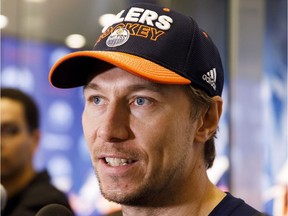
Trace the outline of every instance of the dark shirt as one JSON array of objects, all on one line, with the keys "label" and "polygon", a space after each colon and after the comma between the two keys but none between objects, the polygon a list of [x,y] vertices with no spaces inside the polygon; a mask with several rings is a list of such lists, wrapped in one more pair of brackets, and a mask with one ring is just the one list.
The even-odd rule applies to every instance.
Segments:
[{"label": "dark shirt", "polygon": [[226,195],[223,200],[218,204],[208,216],[256,216],[265,215],[263,214],[262,214],[258,211],[252,207],[247,204],[241,199],[233,197],[230,193],[227,193],[227,197]]},{"label": "dark shirt", "polygon": [[4,209],[1,213],[2,216],[35,216],[38,211],[43,207],[48,204],[56,203],[64,206],[71,210],[68,200],[64,193],[59,190],[50,183],[50,178],[47,171],[42,171],[36,175],[33,179],[27,186],[27,187],[22,190],[16,194],[12,197],[8,199]]}]

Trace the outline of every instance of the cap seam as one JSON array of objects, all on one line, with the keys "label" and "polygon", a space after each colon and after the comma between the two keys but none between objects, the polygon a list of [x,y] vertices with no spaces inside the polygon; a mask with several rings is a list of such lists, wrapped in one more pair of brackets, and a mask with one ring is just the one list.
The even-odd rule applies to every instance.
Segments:
[{"label": "cap seam", "polygon": [[193,30],[192,28],[191,34],[192,36],[190,42],[189,48],[187,54],[186,53],[185,63],[183,67],[185,67],[181,70],[183,70],[186,75],[187,68],[188,70],[187,66],[189,61],[189,58],[194,51],[192,48],[194,43],[195,37],[196,27],[197,29],[198,27],[195,21],[194,24],[192,18],[188,16],[189,19],[193,27],[193,23],[195,27]]}]

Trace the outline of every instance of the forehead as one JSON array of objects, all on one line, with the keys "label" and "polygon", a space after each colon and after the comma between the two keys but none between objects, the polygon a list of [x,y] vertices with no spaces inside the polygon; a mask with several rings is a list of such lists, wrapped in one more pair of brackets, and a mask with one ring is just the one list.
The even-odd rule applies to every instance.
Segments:
[{"label": "forehead", "polygon": [[118,80],[125,80],[133,82],[141,82],[145,83],[151,82],[147,80],[126,71],[120,68],[114,67],[109,69],[108,69],[100,73],[95,72],[97,73],[92,74],[89,82],[97,81],[114,82]]},{"label": "forehead", "polygon": [[3,97],[5,98],[1,98],[1,104],[0,102],[1,110],[1,123],[11,122],[11,121],[15,122],[19,122],[24,121],[24,109],[23,105],[19,102],[18,101],[7,98]]},{"label": "forehead", "polygon": [[151,81],[134,74],[126,71],[120,68],[116,68],[109,69],[101,73],[98,73],[92,74],[86,86],[84,86],[84,90],[87,89],[108,88],[121,88],[121,87],[133,90],[149,89],[153,91],[160,91],[171,89],[180,88],[178,89],[184,88],[183,85],[176,85],[162,84]]}]

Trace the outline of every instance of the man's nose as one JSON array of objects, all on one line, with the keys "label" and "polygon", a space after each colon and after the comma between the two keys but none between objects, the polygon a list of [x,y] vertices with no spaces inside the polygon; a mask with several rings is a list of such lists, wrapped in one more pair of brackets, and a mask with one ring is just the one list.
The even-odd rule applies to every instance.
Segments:
[{"label": "man's nose", "polygon": [[130,125],[129,126],[130,120],[130,112],[128,107],[124,104],[109,104],[106,109],[105,113],[102,114],[101,118],[100,125],[97,132],[97,136],[107,142],[120,142],[129,138],[131,134]]}]

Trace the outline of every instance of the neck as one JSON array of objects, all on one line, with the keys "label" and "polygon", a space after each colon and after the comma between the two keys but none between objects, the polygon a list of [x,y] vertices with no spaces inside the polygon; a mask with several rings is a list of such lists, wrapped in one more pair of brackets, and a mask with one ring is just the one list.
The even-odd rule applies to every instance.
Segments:
[{"label": "neck", "polygon": [[210,182],[205,171],[204,176],[202,175],[187,184],[179,193],[175,194],[175,200],[171,196],[170,202],[172,199],[174,203],[170,203],[164,206],[155,207],[155,206],[148,207],[128,206],[122,206],[123,216],[135,216],[133,215],[142,216],[159,216],[157,215],[166,216],[189,216],[191,215],[206,216],[217,206],[226,195],[225,193],[220,190],[214,185]]},{"label": "neck", "polygon": [[13,177],[1,177],[1,182],[3,185],[7,193],[7,196],[10,197],[14,195],[20,191],[28,185],[35,175],[35,172],[32,166],[29,166],[16,175],[13,175]]}]

